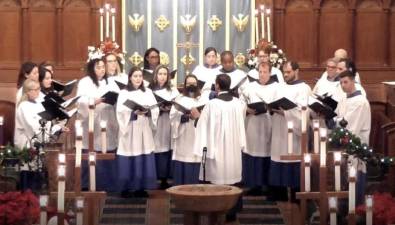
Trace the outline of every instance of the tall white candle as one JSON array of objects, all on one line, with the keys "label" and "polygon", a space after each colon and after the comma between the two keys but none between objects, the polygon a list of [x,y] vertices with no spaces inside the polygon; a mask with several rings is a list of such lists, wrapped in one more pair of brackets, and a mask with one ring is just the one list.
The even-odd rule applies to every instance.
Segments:
[{"label": "tall white candle", "polygon": [[47,213],[48,199],[48,195],[40,195],[39,199],[40,207],[40,225],[47,225]]},{"label": "tall white candle", "polygon": [[288,121],[287,125],[288,127],[288,154],[292,154],[293,152],[293,123],[292,121]]},{"label": "tall white candle", "polygon": [[57,206],[58,212],[64,213],[64,202],[65,186],[65,182],[66,166],[64,165],[59,165],[58,168],[58,191]]},{"label": "tall white candle", "polygon": [[99,13],[100,11],[100,42],[103,42],[104,38],[104,32],[103,28],[104,18],[103,16],[104,10],[103,8],[100,8]]},{"label": "tall white candle", "polygon": [[89,160],[90,182],[90,191],[96,191],[96,176],[95,172],[96,160],[96,153],[94,152],[90,152],[89,155]]},{"label": "tall white candle", "polygon": [[110,4],[105,4],[106,18],[106,26],[105,24],[106,30],[106,38],[109,38],[110,37],[109,34],[110,18],[109,14],[110,12]]},{"label": "tall white candle", "polygon": [[270,25],[270,15],[271,11],[270,9],[266,9],[267,19],[267,28],[268,42],[271,42],[271,32],[270,28],[271,30]]},{"label": "tall white candle", "polygon": [[230,0],[225,0],[225,50],[230,50]]},{"label": "tall white candle", "polygon": [[311,191],[310,180],[310,171],[311,159],[311,155],[309,154],[305,154],[304,158],[305,164],[305,190],[306,192],[310,192]]},{"label": "tall white candle", "polygon": [[116,25],[115,20],[115,16],[116,10],[115,8],[111,8],[112,22],[112,33],[111,31],[112,35],[112,41],[114,42],[116,41],[116,37],[115,32],[116,32],[115,27],[115,23]]},{"label": "tall white candle", "polygon": [[356,180],[356,170],[354,167],[350,167],[349,174],[349,213],[355,213],[355,194],[356,192],[355,188]]},{"label": "tall white candle", "polygon": [[319,120],[313,120],[313,125],[314,141],[314,153],[317,154],[319,153],[319,129],[320,125]]},{"label": "tall white candle", "polygon": [[330,225],[336,225],[337,223],[336,210],[337,212],[337,197],[329,197],[328,202],[329,200],[330,217]]},{"label": "tall white candle", "polygon": [[255,10],[255,38],[257,40],[255,40],[257,44],[259,41],[259,30],[258,15],[259,15],[258,10]]},{"label": "tall white candle", "polygon": [[372,195],[367,195],[366,198],[365,203],[366,201],[366,225],[372,225],[373,223],[373,199]]},{"label": "tall white candle", "polygon": [[302,117],[301,120],[301,127],[302,133],[306,133],[307,129],[307,108],[306,106],[302,106],[301,117]]},{"label": "tall white candle", "polygon": [[321,138],[320,145],[320,165],[321,167],[325,167],[326,165],[326,145],[327,129],[325,128],[320,128],[320,134]]},{"label": "tall white candle", "polygon": [[264,22],[265,14],[265,7],[262,3],[262,5],[260,5],[261,19],[261,38],[264,39],[265,37],[265,20]]},{"label": "tall white candle", "polygon": [[2,116],[0,116],[0,126],[3,126],[4,122],[4,117]]},{"label": "tall white candle", "polygon": [[76,142],[75,147],[76,145],[76,156],[75,161],[76,159],[75,166],[76,167],[81,167],[81,163],[82,147],[82,135],[83,131],[81,125],[80,127],[76,127]]},{"label": "tall white candle", "polygon": [[83,214],[84,202],[84,198],[82,197],[77,197],[76,200],[75,204],[76,206],[76,225],[83,225]]},{"label": "tall white candle", "polygon": [[88,118],[89,122],[88,127],[89,132],[93,132],[94,130],[94,98],[89,98],[89,105]]},{"label": "tall white candle", "polygon": [[106,129],[107,123],[106,121],[102,121],[100,122],[101,130],[101,140],[102,144],[101,149],[102,147],[102,153],[105,154],[107,150],[107,140]]},{"label": "tall white candle", "polygon": [[341,190],[341,186],[340,171],[341,160],[342,156],[341,157],[341,152],[334,152],[334,157],[335,173],[335,191],[339,191]]},{"label": "tall white candle", "polygon": [[254,20],[255,14],[255,1],[250,1],[250,16],[251,20],[250,27],[251,32],[250,39],[250,48],[253,49],[255,48],[256,41],[255,40],[255,18]]}]

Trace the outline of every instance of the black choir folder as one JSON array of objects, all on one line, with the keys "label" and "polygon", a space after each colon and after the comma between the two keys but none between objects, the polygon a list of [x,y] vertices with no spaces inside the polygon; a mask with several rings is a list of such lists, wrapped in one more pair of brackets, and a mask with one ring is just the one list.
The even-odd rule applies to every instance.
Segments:
[{"label": "black choir folder", "polygon": [[[174,101],[173,104],[173,105],[176,109],[184,114],[189,114],[191,113],[191,109],[186,107],[181,104],[178,103]],[[202,105],[198,106],[193,108],[195,108],[200,112],[202,111],[205,105]]]},{"label": "black choir folder", "polygon": [[68,119],[72,117],[77,111],[77,108],[71,109],[73,110],[68,111],[60,105],[55,101],[54,100],[49,98],[50,99],[45,99],[43,103],[42,101],[43,108],[44,106],[45,111],[41,112],[38,114],[40,117],[49,121],[56,119],[61,120]]},{"label": "black choir folder", "polygon": [[127,100],[122,104],[124,105],[133,111],[140,110],[138,111],[143,111],[143,112],[154,108],[157,107],[157,104],[151,105],[152,106],[142,105],[132,100],[129,99]]},{"label": "black choir folder", "polygon": [[168,100],[160,96],[154,92],[154,97],[155,95],[156,100],[158,103],[158,105],[166,107],[164,106],[170,106],[172,105],[172,101],[170,100]]},{"label": "black choir folder", "polygon": [[327,94],[329,93],[325,93],[325,94],[321,96],[316,94],[314,94],[318,100],[322,102],[324,104],[328,106],[334,111],[337,107],[338,102],[332,98],[333,97]]},{"label": "black choir folder", "polygon": [[206,82],[204,81],[198,80],[197,85],[200,90],[203,88]]},{"label": "black choir folder", "polygon": [[289,110],[294,108],[298,106],[293,102],[288,99],[289,98],[283,97],[275,101],[268,104],[268,107],[272,109],[280,110],[281,109],[285,110]]},{"label": "black choir folder", "polygon": [[318,100],[314,98],[310,97],[309,100],[309,105],[308,103],[309,108],[319,115],[324,116],[326,120],[329,120],[336,116],[338,116],[337,115],[331,107],[322,102],[318,99]]},{"label": "black choir folder", "polygon": [[118,93],[112,91],[108,91],[108,92],[104,94],[101,98],[103,99],[103,102],[108,104],[113,105],[117,102],[118,94]]},{"label": "black choir folder", "polygon": [[128,84],[125,84],[119,81],[115,80],[115,82],[119,88],[121,90],[125,89],[127,85]]},{"label": "black choir folder", "polygon": [[64,84],[58,81],[54,80],[53,81],[52,83],[55,91],[59,92],[63,92],[61,96],[63,96],[61,97],[67,96],[71,94],[77,82],[77,80],[75,79],[71,81]]},{"label": "black choir folder", "polygon": [[254,102],[256,103],[252,103],[248,104],[248,108],[250,108],[256,111],[256,114],[254,115],[262,114],[267,112],[267,104],[264,102]]}]

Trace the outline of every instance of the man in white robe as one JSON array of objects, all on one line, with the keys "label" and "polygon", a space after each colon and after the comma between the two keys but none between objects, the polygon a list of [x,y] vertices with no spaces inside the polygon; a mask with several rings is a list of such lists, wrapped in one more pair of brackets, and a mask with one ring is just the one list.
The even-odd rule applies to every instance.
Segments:
[{"label": "man in white robe", "polygon": [[[247,105],[246,130],[246,135],[247,145],[243,152],[243,169],[242,173],[243,179],[243,185],[251,189],[246,193],[249,195],[262,195],[263,193],[262,187],[267,189],[270,164],[270,152],[272,132],[272,122],[270,112],[266,111],[268,107],[260,108],[262,107],[251,108]],[[279,85],[276,78],[270,75],[271,68],[271,64],[267,62],[264,62],[258,65],[259,73],[259,80],[248,84],[240,98],[248,105],[261,102],[269,103],[274,101],[275,94]]]},{"label": "man in white robe", "polygon": [[[348,58],[348,54],[346,50],[344,49],[337,49],[334,53],[334,58],[338,61],[342,59],[346,59]],[[357,83],[361,84],[361,80],[358,72],[356,72],[356,75],[355,80]],[[326,70],[322,75],[322,76],[320,77],[325,79],[328,75]]]},{"label": "man in white robe", "polygon": [[289,61],[283,65],[284,77],[286,84],[277,88],[276,99],[283,97],[285,97],[299,106],[289,110],[272,110],[275,112],[272,117],[272,122],[273,126],[272,130],[271,149],[271,162],[269,180],[269,184],[275,187],[274,196],[276,200],[286,200],[287,192],[287,187],[290,187],[293,195],[291,196],[294,200],[294,194],[300,187],[300,160],[281,160],[281,155],[287,155],[288,142],[283,140],[287,135],[288,129],[287,122],[293,122],[293,153],[297,154],[301,154],[301,133],[302,135],[301,121],[302,111],[300,106],[306,105],[308,96],[311,94],[311,89],[307,84],[300,80],[298,80],[299,66],[296,62]]},{"label": "man in white robe", "polygon": [[[269,59],[270,51],[269,49],[259,49],[257,54],[258,64],[257,66],[264,62],[266,63],[270,63]],[[271,67],[270,74],[271,76],[276,77],[278,83],[279,83],[283,84],[284,82],[283,74],[282,73],[279,69],[275,67]],[[250,81],[253,80],[258,80],[259,78],[259,74],[258,70],[259,68],[258,67],[249,71],[247,75],[248,75]]]},{"label": "man in white robe", "polygon": [[[228,92],[231,82],[230,76],[225,74],[221,74],[217,76],[215,86],[218,96],[207,103],[204,108],[200,116],[197,124],[195,145],[194,152],[197,155],[202,156],[203,148],[207,147],[206,164],[206,180],[214,184],[235,184],[241,181],[242,166],[241,151],[246,147],[244,119],[246,111],[246,106],[242,101],[234,97]],[[241,209],[241,198],[238,203],[227,215],[227,221],[236,220],[236,210]],[[202,180],[203,176],[201,169],[200,177]]]}]

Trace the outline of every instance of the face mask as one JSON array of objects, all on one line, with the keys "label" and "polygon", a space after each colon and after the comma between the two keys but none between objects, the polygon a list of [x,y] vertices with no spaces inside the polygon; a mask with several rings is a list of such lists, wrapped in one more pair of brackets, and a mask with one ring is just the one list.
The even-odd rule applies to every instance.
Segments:
[{"label": "face mask", "polygon": [[193,93],[197,91],[197,86],[195,85],[188,85],[190,86],[186,86],[186,91],[190,93],[192,92]]}]

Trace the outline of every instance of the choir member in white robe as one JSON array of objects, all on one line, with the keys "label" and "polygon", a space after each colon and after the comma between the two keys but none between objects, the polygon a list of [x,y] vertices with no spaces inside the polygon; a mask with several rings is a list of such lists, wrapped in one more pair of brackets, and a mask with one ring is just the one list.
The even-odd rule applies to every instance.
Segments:
[{"label": "choir member in white robe", "polygon": [[270,154],[272,131],[272,123],[269,111],[257,111],[254,109],[248,107],[249,104],[265,101],[264,102],[269,103],[274,101],[275,94],[279,85],[275,77],[270,76],[271,63],[262,63],[258,66],[259,70],[259,80],[248,84],[240,98],[246,102],[247,106],[247,115],[245,124],[246,128],[246,139],[247,145],[242,154],[243,162],[243,169],[242,173],[244,186],[250,188],[247,194],[254,195],[258,195],[262,194],[262,187],[267,188],[270,165]]},{"label": "choir member in white robe", "polygon": [[148,84],[152,83],[154,75],[154,70],[155,72],[156,67],[160,65],[160,53],[158,49],[154,48],[150,48],[148,49],[147,49],[144,55],[144,59],[143,76],[145,81],[149,83]]},{"label": "choir member in white robe", "polygon": [[[258,52],[257,57],[258,61],[257,66],[261,63],[265,62],[266,63],[270,63],[269,58],[270,53],[270,49],[268,48],[266,49],[259,49]],[[271,76],[272,76],[276,77],[277,81],[282,84],[285,83],[284,80],[282,72],[277,68],[276,67],[272,67],[270,72]],[[249,80],[259,80],[259,75],[258,68],[253,68],[255,69],[251,69],[248,73],[247,76],[249,76]]]},{"label": "choir member in white robe", "polygon": [[[196,131],[196,140],[194,151],[197,155],[201,157],[203,153],[203,148],[207,146],[206,176],[206,180],[215,184],[234,184],[241,181],[241,151],[246,147],[244,119],[246,110],[245,103],[231,96],[228,92],[230,85],[230,76],[225,74],[217,75],[216,82],[216,89],[218,93],[218,97],[208,102],[203,109],[198,121]],[[204,178],[201,170],[200,179]]]},{"label": "choir member in white robe", "polygon": [[20,100],[22,96],[22,87],[23,83],[26,79],[30,79],[36,81],[38,81],[39,76],[38,65],[32,62],[26,62],[22,64],[18,75],[17,86],[18,90],[17,91],[15,104],[16,102],[16,106]]},{"label": "choir member in white robe", "polygon": [[[192,74],[196,76],[199,81],[198,83],[198,87],[202,89],[202,95],[209,95],[211,91],[215,91],[210,89],[213,87],[209,86],[214,83],[216,76],[220,73],[219,70],[221,69],[221,65],[217,64],[217,51],[216,49],[212,47],[208,47],[207,49],[206,47],[204,54],[205,58],[205,62],[204,65],[200,65],[196,66],[192,73]],[[206,82],[210,85],[204,85]],[[204,89],[203,90],[203,85],[206,88]]]},{"label": "choir member in white robe", "polygon": [[[45,95],[49,94],[50,92],[54,92],[52,81],[53,76],[52,72],[44,67],[39,66],[39,80],[42,94]],[[43,98],[42,100],[44,100]]]},{"label": "choir member in white robe", "polygon": [[121,90],[120,86],[116,83],[120,83],[126,86],[128,82],[128,75],[122,72],[120,61],[119,57],[114,53],[108,53],[104,57],[106,69],[106,74],[108,78],[109,85],[109,89],[117,93]]},{"label": "choir member in white robe", "polygon": [[[219,74],[216,79],[215,88],[218,93],[217,97],[208,102],[203,109],[198,121],[196,131],[196,136],[194,149],[194,153],[202,158],[204,148],[207,148],[205,164],[200,171],[200,179],[216,184],[235,184],[241,182],[242,165],[241,152],[246,146],[245,127],[244,122],[246,110],[245,103],[237,98],[233,97],[229,92],[230,88],[231,80],[230,76],[226,74]],[[242,209],[241,196],[236,205],[227,213],[226,217],[227,221],[231,221],[236,220],[236,212]]]},{"label": "choir member in white robe", "polygon": [[[77,86],[77,96],[80,96],[78,103],[78,110],[77,119],[81,120],[81,124],[83,129],[83,150],[87,153],[89,146],[89,102],[91,101],[95,104],[94,113],[94,127],[93,134],[94,136],[93,151],[102,152],[102,146],[101,121],[105,121],[107,125],[106,128],[106,139],[107,147],[106,151],[109,153],[115,153],[118,145],[118,125],[116,121],[115,108],[114,106],[103,102],[102,96],[109,90],[108,83],[108,79],[105,73],[105,64],[103,60],[94,58],[87,63],[87,75],[80,80]],[[96,185],[97,190],[116,191],[115,185],[113,185],[116,180],[117,168],[115,160],[98,160],[96,164]],[[83,161],[82,168],[82,187],[87,189],[88,181],[88,174],[87,161]]]},{"label": "choir member in white robe", "polygon": [[220,69],[220,73],[223,74],[227,74],[231,78],[230,91],[231,94],[236,97],[239,97],[239,93],[241,93],[246,85],[248,84],[248,81],[247,76],[245,72],[241,70],[236,68],[234,62],[234,57],[232,52],[230,51],[225,51],[221,53],[221,61],[222,69]]},{"label": "choir member in white robe", "polygon": [[129,99],[143,106],[153,106],[157,103],[152,91],[143,85],[143,71],[137,67],[133,67],[129,73],[129,80],[127,88],[120,92],[117,103],[117,118],[119,126],[119,144],[117,154],[117,159],[119,167],[119,187],[123,197],[127,197],[131,196],[130,190],[134,191],[133,196],[138,197],[149,197],[145,189],[153,189],[157,187],[156,183],[157,181],[154,150],[155,146],[152,130],[156,128],[159,111],[158,107],[152,107],[148,110],[143,111],[137,110],[134,111],[123,104]]},{"label": "choir member in white robe", "polygon": [[[354,76],[350,71],[345,71],[339,74],[341,86],[347,94],[347,98],[340,101],[336,110],[338,122],[344,119],[347,123],[346,129],[361,139],[361,142],[364,143],[369,144],[369,138],[371,126],[371,112],[370,105],[366,97],[362,95],[360,91],[355,88],[355,83]],[[349,166],[353,166],[357,169],[358,173],[357,182],[357,203],[361,204],[363,201],[364,191],[366,179],[366,163],[363,161],[353,156],[348,157]]]},{"label": "choir member in white robe", "polygon": [[157,98],[158,102],[162,101],[166,101],[159,104],[160,112],[158,120],[156,129],[154,130],[155,154],[156,165],[157,173],[157,177],[161,180],[160,189],[165,189],[169,187],[167,180],[170,176],[171,168],[171,128],[169,114],[172,105],[168,103],[172,101],[179,95],[178,90],[171,85],[171,81],[169,69],[163,65],[159,65],[154,72],[154,77],[152,82],[149,86],[152,91]]},{"label": "choir member in white robe", "polygon": [[190,110],[189,114],[179,110],[173,105],[170,112],[170,117],[172,129],[171,130],[173,145],[172,163],[173,165],[173,185],[191,184],[195,184],[199,183],[199,174],[201,158],[194,154],[195,132],[196,128],[194,128],[200,113],[196,108],[205,104],[206,101],[201,98],[198,86],[198,80],[196,76],[192,75],[187,75],[185,78],[183,93],[175,99],[176,103]]},{"label": "choir member in white robe", "polygon": [[[15,131],[14,142],[15,146],[21,149],[26,148],[34,148],[34,142],[49,142],[50,138],[49,134],[54,134],[54,132],[60,129],[66,131],[66,128],[57,124],[51,127],[51,121],[45,121],[38,115],[45,110],[42,104],[38,101],[40,93],[40,87],[39,82],[29,79],[24,81],[22,89],[23,91],[20,101],[17,107],[15,118]],[[36,159],[31,162],[23,164],[21,168],[22,171],[20,175],[21,179],[21,189],[24,190],[29,188],[35,190],[41,190],[41,185],[37,182],[40,175],[31,171],[37,169]],[[42,140],[42,127],[44,130],[44,140]],[[41,125],[42,122],[43,128]]]},{"label": "choir member in white robe", "polygon": [[275,99],[285,97],[298,105],[299,106],[289,110],[274,110],[274,113],[272,117],[272,122],[271,157],[271,162],[269,180],[270,185],[275,186],[276,194],[274,196],[280,198],[277,200],[285,200],[287,194],[286,187],[290,187],[293,194],[297,191],[300,186],[300,160],[281,160],[281,155],[287,155],[288,142],[283,140],[287,135],[288,129],[287,122],[293,122],[293,153],[297,154],[301,154],[301,136],[302,132],[301,123],[301,117],[302,115],[300,106],[307,105],[307,99],[311,92],[310,86],[298,79],[299,65],[295,62],[289,61],[283,65],[284,77],[286,84],[278,87],[276,94]]}]

